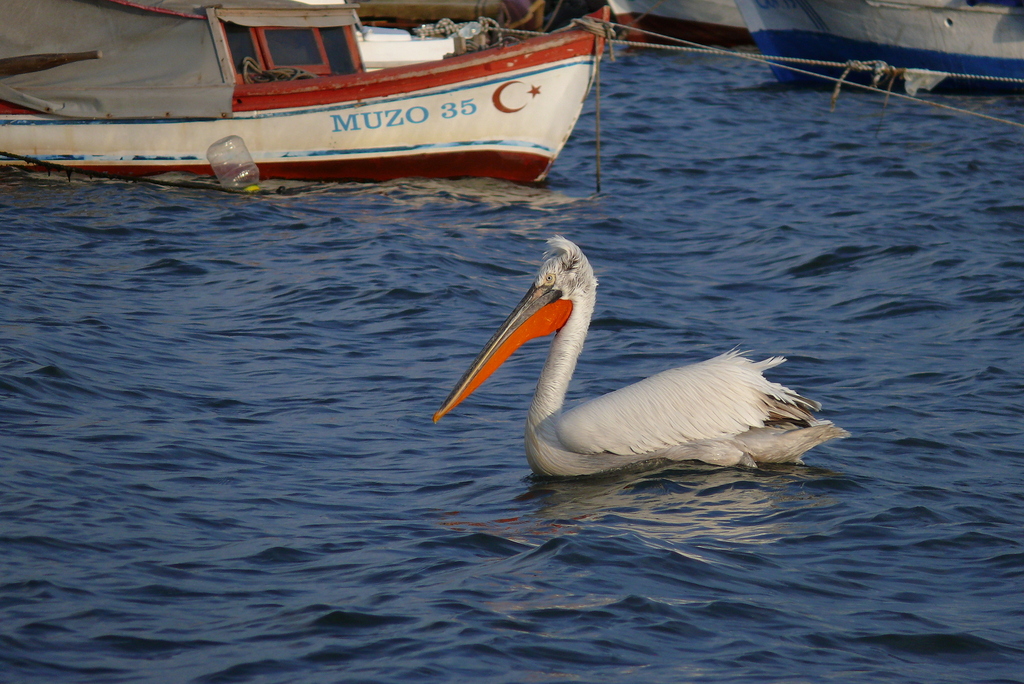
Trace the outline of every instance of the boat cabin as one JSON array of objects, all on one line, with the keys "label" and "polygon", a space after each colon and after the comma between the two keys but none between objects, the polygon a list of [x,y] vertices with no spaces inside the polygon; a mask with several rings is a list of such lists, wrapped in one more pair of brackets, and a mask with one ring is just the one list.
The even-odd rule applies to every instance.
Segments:
[{"label": "boat cabin", "polygon": [[453,38],[418,38],[401,29],[362,26],[355,5],[311,5],[293,0],[210,0],[208,7],[199,0],[10,0],[5,6],[5,21],[0,24],[0,102],[39,112],[77,118],[167,118],[186,117],[231,118],[233,90],[240,85],[330,77],[442,59],[455,51]]},{"label": "boat cabin", "polygon": [[295,77],[309,77],[350,74],[363,70],[355,29],[359,24],[355,6],[288,9],[212,8],[206,9],[217,49],[232,70],[235,83],[251,83]]}]

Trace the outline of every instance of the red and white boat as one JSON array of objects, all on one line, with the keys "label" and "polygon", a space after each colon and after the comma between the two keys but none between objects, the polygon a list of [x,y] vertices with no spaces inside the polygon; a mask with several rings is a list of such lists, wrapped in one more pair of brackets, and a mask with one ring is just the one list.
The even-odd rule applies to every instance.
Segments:
[{"label": "red and white boat", "polygon": [[[135,175],[180,171],[211,175],[205,154],[210,144],[231,134],[243,138],[263,178],[384,180],[400,177],[490,177],[526,182],[543,181],[572,131],[592,82],[603,39],[585,30],[571,29],[431,61],[367,71],[360,47],[366,37],[380,44],[382,36],[362,35],[355,6],[312,6],[286,0],[220,0],[213,6],[200,8],[185,0],[8,0],[0,33],[0,151],[84,169]],[[246,82],[296,73],[304,75],[301,80]],[[395,51],[414,40],[396,40]],[[26,162],[0,158],[0,164]],[[480,41],[485,33],[462,42]]]}]

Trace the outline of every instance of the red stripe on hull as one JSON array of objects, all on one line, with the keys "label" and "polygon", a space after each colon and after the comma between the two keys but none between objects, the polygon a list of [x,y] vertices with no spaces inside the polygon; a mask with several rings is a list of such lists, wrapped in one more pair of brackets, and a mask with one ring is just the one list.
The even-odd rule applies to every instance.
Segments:
[{"label": "red stripe on hull", "polygon": [[5,101],[0,101],[0,115],[40,115],[39,111],[29,109],[14,105]]},{"label": "red stripe on hull", "polygon": [[[618,16],[619,23],[652,32],[704,45],[713,45],[726,47],[753,44],[752,37],[747,28],[671,18],[651,14],[643,15],[622,14]],[[656,37],[631,30],[626,37],[629,41],[665,44],[679,44],[669,40],[661,40]]]},{"label": "red stripe on hull", "polygon": [[406,177],[447,178],[470,177],[485,177],[520,182],[538,182],[544,179],[553,162],[551,158],[534,154],[487,150],[461,151],[354,160],[287,162],[264,163],[260,165],[261,177],[289,179],[357,180],[380,181]]},{"label": "red stripe on hull", "polygon": [[[544,180],[554,160],[545,156],[527,153],[489,150],[463,150],[449,152],[344,160],[289,161],[259,163],[260,179],[280,179],[330,181],[383,181],[406,177],[447,178],[482,177],[529,183]],[[125,176],[147,176],[170,172],[185,172],[203,176],[212,176],[211,166],[198,164],[136,165],[83,164],[63,161],[62,164],[89,171],[96,171]],[[45,168],[28,166],[32,170],[46,171]]]}]

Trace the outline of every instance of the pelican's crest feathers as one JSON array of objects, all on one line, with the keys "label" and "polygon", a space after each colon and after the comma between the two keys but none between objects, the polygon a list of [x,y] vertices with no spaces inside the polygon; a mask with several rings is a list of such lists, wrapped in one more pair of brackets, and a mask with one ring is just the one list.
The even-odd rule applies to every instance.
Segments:
[{"label": "pelican's crest feathers", "polygon": [[545,260],[538,273],[537,284],[541,283],[548,274],[555,274],[557,288],[562,290],[565,299],[572,299],[574,294],[582,295],[594,292],[598,283],[588,259],[577,245],[561,236],[555,236],[547,241],[548,249],[545,253]]}]

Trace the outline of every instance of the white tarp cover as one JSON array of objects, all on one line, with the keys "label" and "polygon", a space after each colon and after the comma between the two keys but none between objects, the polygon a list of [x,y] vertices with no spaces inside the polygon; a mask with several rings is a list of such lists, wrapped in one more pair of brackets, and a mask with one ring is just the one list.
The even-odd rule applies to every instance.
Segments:
[{"label": "white tarp cover", "polygon": [[47,53],[68,53],[101,50],[101,59],[74,62],[42,71],[0,78],[0,99],[43,112],[75,118],[165,118],[188,117],[218,118],[231,116],[231,101],[234,85],[223,77],[207,18],[201,13],[191,18],[108,0],[3,0],[4,17],[0,24],[0,59]]}]

